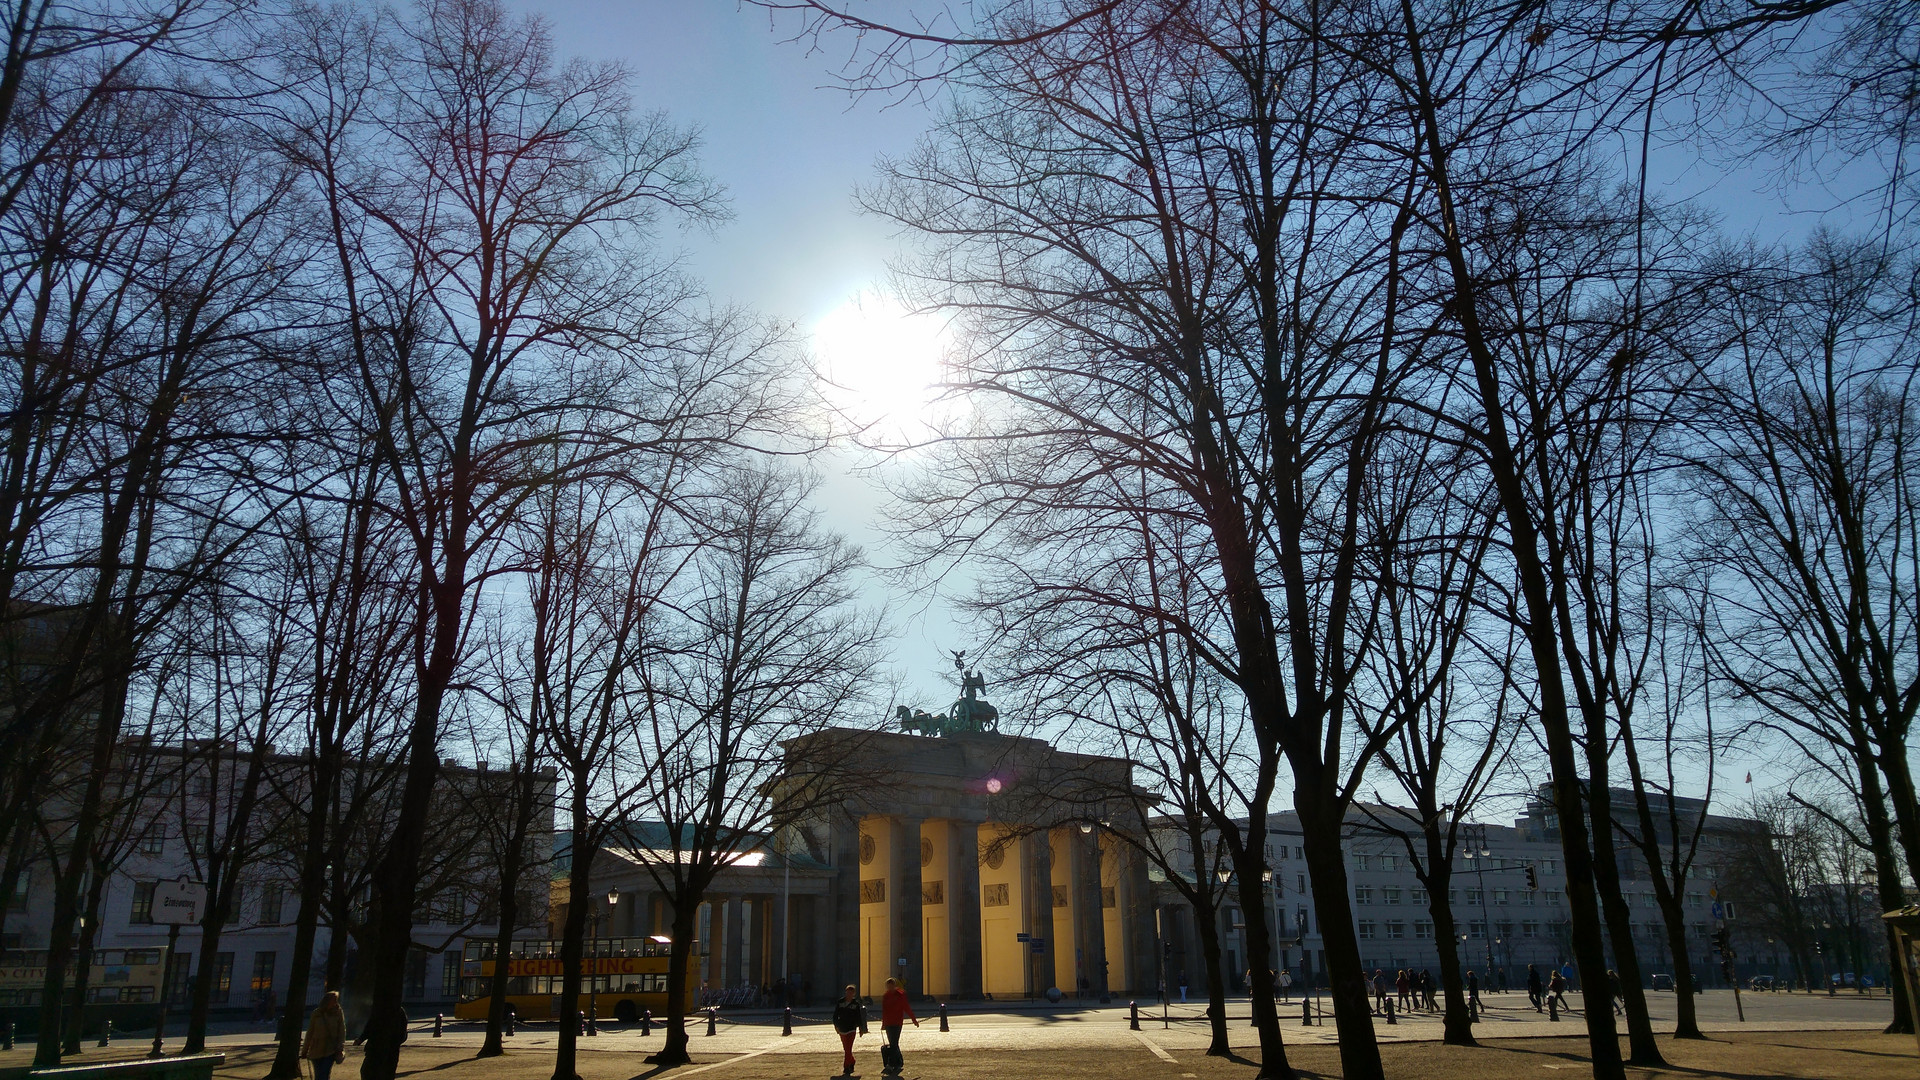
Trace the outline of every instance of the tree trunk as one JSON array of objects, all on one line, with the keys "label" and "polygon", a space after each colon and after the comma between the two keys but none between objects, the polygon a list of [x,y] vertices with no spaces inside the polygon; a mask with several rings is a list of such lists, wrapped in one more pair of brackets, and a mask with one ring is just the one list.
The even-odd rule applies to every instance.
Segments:
[{"label": "tree trunk", "polygon": [[[1855,756],[1861,782],[1861,799],[1879,887],[1880,907],[1892,911],[1906,903],[1892,838],[1892,826],[1871,755],[1865,748],[1865,740],[1855,735],[1861,749]],[[1912,1034],[1914,1030],[1905,978],[1889,979],[1893,1009],[1892,1021],[1885,1030],[1888,1034]],[[1886,929],[1890,956],[1899,956],[1892,929],[1889,925]],[[1864,976],[1866,965],[1856,962],[1853,969]]]},{"label": "tree trunk", "polygon": [[[311,977],[323,897],[326,891],[326,831],[329,795],[333,790],[333,756],[323,748],[330,739],[323,733],[321,750],[316,754],[301,863],[299,910],[284,1007],[278,1021],[276,1057],[265,1080],[293,1080],[301,1075],[299,1052],[306,1012],[306,994]],[[332,979],[324,985],[334,987]]]},{"label": "tree trunk", "polygon": [[562,971],[562,1009],[553,1080],[577,1080],[577,1039],[579,1027],[574,1014],[581,1006],[584,946],[593,899],[589,891],[595,851],[586,841],[589,816],[584,785],[576,784],[573,795],[573,837],[569,874],[568,910],[563,932],[561,953]]},{"label": "tree trunk", "polygon": [[[1617,887],[1600,889],[1601,906],[1614,947],[1615,969],[1619,977],[1621,1001],[1627,1020],[1630,1064],[1646,1066],[1665,1065],[1650,1019],[1632,930],[1631,911],[1623,890]],[[1607,766],[1604,759],[1610,744],[1604,729],[1605,716],[1589,717],[1587,729],[1589,771],[1587,804],[1591,815],[1595,857],[1594,871],[1599,881],[1620,882]],[[1611,1001],[1611,980],[1608,980],[1608,996]]]},{"label": "tree trunk", "polygon": [[1672,890],[1663,898],[1662,911],[1665,931],[1672,962],[1676,1001],[1676,1028],[1673,1037],[1677,1039],[1706,1039],[1698,1026],[1694,996],[1691,991],[1693,976],[1685,931],[1684,910],[1678,890]]},{"label": "tree trunk", "polygon": [[70,1055],[82,1053],[82,1041],[87,1031],[88,1003],[92,957],[99,930],[101,902],[108,876],[96,868],[89,885],[79,943],[78,954],[79,962],[75,970],[73,994],[76,1005],[72,1022],[67,1029],[63,1052]]},{"label": "tree trunk", "polygon": [[403,991],[422,852],[434,790],[439,776],[438,741],[440,707],[455,670],[466,587],[456,548],[449,547],[446,579],[434,588],[434,618],[430,659],[421,672],[407,750],[408,759],[398,812],[384,852],[373,873],[374,897],[370,930],[373,944],[371,962],[362,965],[371,975],[370,1013],[360,1080],[395,1080],[404,1028]]},{"label": "tree trunk", "polygon": [[1325,953],[1325,972],[1334,1009],[1337,1032],[1344,1060],[1350,1043],[1363,1061],[1368,1051],[1377,1061],[1378,1051],[1372,1020],[1372,1010],[1349,901],[1351,894],[1342,851],[1343,818],[1338,808],[1320,805],[1318,795],[1296,784],[1295,804],[1303,835],[1303,846],[1313,891],[1316,920],[1319,924]]},{"label": "tree trunk", "polygon": [[1274,974],[1271,967],[1272,947],[1272,922],[1267,918],[1268,886],[1264,878],[1265,835],[1264,831],[1257,834],[1250,832],[1242,863],[1237,867],[1239,896],[1245,929],[1251,1015],[1260,1040],[1264,1073],[1267,1061],[1277,1061],[1280,1067],[1270,1075],[1295,1075],[1287,1061],[1275,1003]]},{"label": "tree trunk", "polygon": [[[504,1053],[503,1034],[508,1005],[507,996],[511,948],[515,929],[519,917],[517,884],[523,868],[524,842],[510,845],[503,863],[497,907],[499,922],[494,943],[494,969],[489,979],[489,1003],[485,1039],[477,1057],[499,1056]],[[530,758],[524,770],[530,777],[534,769]]]},{"label": "tree trunk", "polygon": [[1471,1014],[1465,993],[1461,959],[1455,946],[1456,926],[1449,899],[1452,868],[1438,834],[1437,826],[1430,824],[1427,831],[1428,873],[1421,879],[1428,892],[1428,909],[1433,918],[1435,943],[1445,1004],[1443,1019],[1443,1042],[1451,1045],[1476,1046]]},{"label": "tree trunk", "polygon": [[218,973],[215,958],[228,914],[230,897],[219,895],[231,891],[218,886],[220,871],[214,870],[209,876],[215,879],[208,883],[210,896],[218,897],[201,917],[199,949],[201,955],[200,964],[191,985],[188,1029],[181,1053],[192,1054],[204,1052],[211,1001],[212,984]]},{"label": "tree trunk", "polygon": [[1211,1041],[1206,1052],[1208,1056],[1228,1057],[1232,1054],[1225,1015],[1226,1005],[1226,991],[1217,920],[1217,909],[1207,910],[1195,903],[1196,926],[1205,963],[1208,992]]},{"label": "tree trunk", "polygon": [[[674,902],[667,996],[666,1034],[661,1051],[646,1058],[646,1063],[669,1067],[690,1063],[686,1025],[688,1003],[686,990],[700,894],[684,888],[672,898]],[[837,990],[831,996],[839,997]]]}]

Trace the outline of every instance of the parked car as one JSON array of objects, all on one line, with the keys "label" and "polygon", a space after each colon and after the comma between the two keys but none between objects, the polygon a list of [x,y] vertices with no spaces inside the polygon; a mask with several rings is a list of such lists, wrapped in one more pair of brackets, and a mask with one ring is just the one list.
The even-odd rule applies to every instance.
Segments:
[{"label": "parked car", "polygon": [[1749,988],[1755,991],[1773,991],[1775,981],[1773,975],[1754,975],[1749,982]]},{"label": "parked car", "polygon": [[1672,991],[1675,987],[1674,977],[1670,974],[1661,973],[1651,975],[1651,988],[1656,991]]}]

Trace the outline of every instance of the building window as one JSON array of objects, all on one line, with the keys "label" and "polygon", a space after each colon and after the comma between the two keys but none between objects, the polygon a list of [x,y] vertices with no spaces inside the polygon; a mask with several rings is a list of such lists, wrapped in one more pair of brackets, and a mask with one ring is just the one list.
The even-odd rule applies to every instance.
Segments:
[{"label": "building window", "polygon": [[1535,938],[1539,936],[1539,930],[1540,924],[1536,921],[1523,921],[1521,924],[1521,933],[1523,938]]},{"label": "building window", "polygon": [[168,998],[172,1004],[184,1004],[188,999],[191,985],[192,953],[188,951],[180,951],[169,957],[167,966]]},{"label": "building window", "polygon": [[1386,930],[1388,939],[1403,939],[1406,934],[1406,925],[1404,921],[1396,920],[1391,920],[1386,923]]},{"label": "building window", "polygon": [[1469,923],[1469,936],[1476,939],[1483,939],[1487,936],[1486,929],[1486,922],[1479,920],[1474,920]]},{"label": "building window", "polygon": [[1480,888],[1474,887],[1470,887],[1466,889],[1466,903],[1469,905],[1477,905],[1482,902],[1483,892]]},{"label": "building window", "polygon": [[1384,903],[1390,905],[1397,905],[1401,903],[1402,889],[1395,887],[1387,887],[1382,890]]},{"label": "building window", "polygon": [[1497,888],[1493,892],[1493,903],[1497,905],[1505,905],[1509,903],[1509,895],[1508,890]]},{"label": "building window", "polygon": [[153,921],[152,914],[156,882],[137,882],[134,886],[132,897],[132,905],[129,923],[136,925],[150,925]]},{"label": "building window", "polygon": [[1371,940],[1376,938],[1376,923],[1372,920],[1360,920],[1358,923],[1358,935],[1360,939],[1367,940]]},{"label": "building window", "polygon": [[1297,874],[1297,892],[1303,894],[1306,892],[1307,886],[1305,874]]},{"label": "building window", "polygon": [[278,883],[269,883],[262,886],[260,901],[260,921],[265,924],[280,924],[282,921],[285,891],[284,886]]},{"label": "building window", "polygon": [[1531,906],[1536,903],[1535,892],[1530,890],[1523,890],[1520,894],[1520,903],[1524,906]]},{"label": "building window", "polygon": [[1544,900],[1546,904],[1556,906],[1564,903],[1564,895],[1562,890],[1544,890]]},{"label": "building window", "polygon": [[244,884],[236,884],[232,894],[232,901],[224,925],[232,926],[244,922],[244,913],[248,891]]},{"label": "building window", "polygon": [[1359,904],[1371,904],[1373,901],[1373,889],[1369,886],[1355,886],[1354,891],[1355,902]]},{"label": "building window", "polygon": [[416,1000],[425,996],[427,973],[427,952],[417,949],[410,949],[407,954],[404,974],[403,997]]},{"label": "building window", "polygon": [[1381,865],[1380,869],[1391,872],[1397,870],[1397,858],[1393,855],[1383,855],[1379,857]]},{"label": "building window", "polygon": [[1428,940],[1432,939],[1434,935],[1434,926],[1432,920],[1422,919],[1414,920],[1414,934],[1417,939]]},{"label": "building window", "polygon": [[1304,859],[1303,848],[1299,846],[1294,847],[1295,854],[1295,858],[1303,860]]},{"label": "building window", "polygon": [[221,952],[216,954],[211,1000],[216,1003],[226,1004],[230,1001],[234,963],[234,952]]},{"label": "building window", "polygon": [[272,951],[260,951],[255,953],[250,989],[256,997],[272,990],[276,965],[276,953]]},{"label": "building window", "polygon": [[165,845],[165,833],[163,827],[156,824],[151,826],[142,834],[138,843],[139,852],[148,856],[159,856],[164,853]]},{"label": "building window", "polygon": [[1414,904],[1423,905],[1428,904],[1428,891],[1424,888],[1420,888],[1416,887],[1409,890],[1409,902]]},{"label": "building window", "polygon": [[1513,924],[1509,921],[1502,921],[1495,924],[1496,930],[1500,938],[1504,940],[1511,940],[1513,936]]},{"label": "building window", "polygon": [[441,986],[440,995],[446,998],[458,997],[461,974],[461,954],[457,951],[449,951],[442,954]]},{"label": "building window", "polygon": [[1548,858],[1541,860],[1541,869],[1547,873],[1553,873],[1557,872],[1557,859]]}]

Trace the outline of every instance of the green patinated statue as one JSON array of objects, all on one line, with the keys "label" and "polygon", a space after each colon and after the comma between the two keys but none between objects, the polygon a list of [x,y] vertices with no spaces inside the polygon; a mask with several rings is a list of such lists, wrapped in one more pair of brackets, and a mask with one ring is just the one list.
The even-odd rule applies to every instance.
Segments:
[{"label": "green patinated statue", "polygon": [[896,717],[904,731],[934,737],[997,731],[997,709],[977,696],[987,683],[977,670],[967,670],[964,665],[964,650],[953,653],[955,665],[962,675],[962,697],[951,705],[949,713],[930,715],[923,710],[897,706]]}]

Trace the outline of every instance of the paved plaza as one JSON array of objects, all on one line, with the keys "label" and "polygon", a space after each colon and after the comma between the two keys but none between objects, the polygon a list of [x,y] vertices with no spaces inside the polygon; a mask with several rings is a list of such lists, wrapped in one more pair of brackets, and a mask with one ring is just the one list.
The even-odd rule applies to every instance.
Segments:
[{"label": "paved plaza", "polygon": [[[916,1067],[909,1076],[1057,1075],[1171,1077],[1249,1075],[1242,1065],[1203,1056],[1210,1032],[1198,1005],[1142,1010],[1142,1031],[1131,1031],[1125,1004],[1106,1007],[950,1011],[950,1032],[939,1033],[934,1008],[926,1007],[921,1028],[908,1027],[903,1044]],[[1920,1075],[1912,1038],[1879,1036],[1891,1013],[1887,998],[1774,993],[1742,995],[1748,1020],[1737,1021],[1731,992],[1715,991],[1699,996],[1700,1020],[1719,1046],[1772,1046],[1759,1060],[1774,1064],[1787,1050],[1819,1057],[1806,1071],[1726,1072],[1751,1077],[1818,1077],[1843,1075],[1874,1076],[1882,1064],[1903,1078]],[[1510,1049],[1493,1056],[1458,1058],[1476,1051],[1437,1046],[1442,1029],[1437,1015],[1414,1014],[1393,1025],[1375,1022],[1388,1053],[1428,1062],[1405,1075],[1431,1080],[1448,1074],[1438,1060],[1456,1061],[1476,1080],[1504,1073],[1483,1068],[1525,1054],[1530,1077],[1565,1067],[1584,1072],[1584,1028],[1576,1012],[1557,1024],[1530,1010],[1522,994],[1490,995],[1478,1036]],[[827,1075],[837,1070],[838,1038],[803,1009],[792,1036],[781,1036],[778,1015],[764,1012],[721,1018],[710,1038],[703,1022],[691,1031],[696,1065],[672,1071],[674,1077],[712,1073],[715,1080]],[[509,1056],[481,1063],[470,1057],[482,1040],[480,1025],[448,1022],[437,1040],[430,1020],[416,1020],[402,1063],[406,1074],[451,1073],[443,1080],[546,1080],[557,1035],[553,1024],[524,1024],[509,1042]],[[640,1059],[662,1043],[662,1028],[642,1037],[638,1025],[609,1024],[595,1037],[580,1040],[582,1080],[630,1080],[653,1072]],[[264,1025],[229,1025],[209,1038],[210,1048],[231,1055],[221,1080],[256,1080],[265,1073],[271,1035]],[[1282,1031],[1297,1066],[1337,1076],[1333,1024],[1302,1026],[1296,997]],[[1236,1052],[1251,1055],[1258,1047],[1243,998],[1230,1001],[1230,1037]],[[140,1056],[148,1041],[130,1032],[105,1051],[91,1045],[76,1063]],[[878,1026],[855,1046],[866,1072],[878,1075]],[[1672,1030],[1673,995],[1655,993],[1651,998],[1658,1027]],[[0,1068],[25,1066],[32,1050],[24,1045],[0,1056]],[[355,1080],[353,1050],[341,1080]],[[1677,1051],[1675,1060],[1697,1053],[1689,1048]],[[1847,1046],[1814,1046],[1838,1038]],[[979,1071],[998,1061],[1002,1071]]]}]

